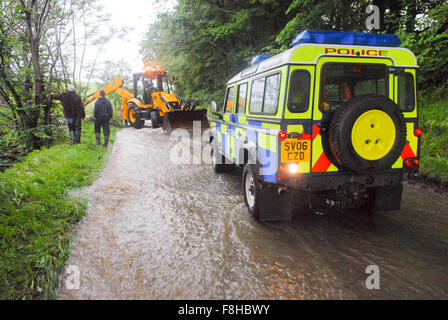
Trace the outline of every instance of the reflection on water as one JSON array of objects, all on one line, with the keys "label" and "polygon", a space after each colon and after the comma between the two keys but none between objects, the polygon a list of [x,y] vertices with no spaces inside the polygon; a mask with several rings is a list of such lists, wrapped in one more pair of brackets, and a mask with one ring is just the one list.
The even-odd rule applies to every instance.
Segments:
[{"label": "reflection on water", "polygon": [[[68,265],[78,266],[80,271],[80,290],[68,290],[65,285],[66,277],[60,280],[59,298],[65,299],[328,299],[389,298],[448,298],[448,278],[446,274],[448,241],[447,231],[448,215],[448,203],[437,196],[406,188],[401,212],[369,212],[347,213],[335,212],[325,216],[318,216],[298,208],[293,221],[288,223],[258,223],[251,218],[244,207],[241,189],[241,171],[217,176],[208,165],[173,165],[170,160],[171,141],[168,135],[159,130],[125,128],[119,132],[108,164],[101,178],[92,185],[89,191],[91,196],[88,214],[79,225]],[[365,289],[366,267],[372,264],[380,266],[381,290]]]}]

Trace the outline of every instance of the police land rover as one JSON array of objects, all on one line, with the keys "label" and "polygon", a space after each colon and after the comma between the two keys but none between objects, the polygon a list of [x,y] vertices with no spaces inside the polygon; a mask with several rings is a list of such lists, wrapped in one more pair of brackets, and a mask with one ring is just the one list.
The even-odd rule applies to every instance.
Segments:
[{"label": "police land rover", "polygon": [[293,197],[300,197],[299,201],[314,207],[326,205],[347,209],[365,207],[375,210],[396,210],[400,208],[403,181],[418,174],[420,137],[422,130],[418,128],[418,119],[416,93],[416,58],[410,50],[400,47],[401,42],[395,35],[305,30],[294,39],[291,48],[275,56],[256,56],[251,65],[232,78],[227,84],[224,104],[221,110],[213,101],[209,113],[212,165],[216,172],[226,172],[238,165],[244,168],[242,180],[244,200],[249,212],[255,219],[265,221],[291,219]]}]

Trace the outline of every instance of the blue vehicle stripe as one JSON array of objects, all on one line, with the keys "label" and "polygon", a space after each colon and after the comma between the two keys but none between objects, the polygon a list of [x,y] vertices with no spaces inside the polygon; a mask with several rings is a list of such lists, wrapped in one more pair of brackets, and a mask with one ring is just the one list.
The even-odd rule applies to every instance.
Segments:
[{"label": "blue vehicle stripe", "polygon": [[251,126],[262,127],[262,122],[254,121],[250,121],[247,123]]},{"label": "blue vehicle stripe", "polygon": [[236,151],[236,159],[239,164],[240,158],[239,160],[240,154],[239,156],[239,151],[242,147],[243,143],[243,141],[237,138],[235,141]]},{"label": "blue vehicle stripe", "polygon": [[259,152],[261,160],[262,166],[262,170],[263,180],[267,182],[275,182],[277,181],[276,172],[278,159],[277,158],[277,153],[261,147],[259,147]]},{"label": "blue vehicle stripe", "polygon": [[226,149],[227,145],[226,140],[226,135],[223,133],[221,133],[221,139],[222,137],[221,144],[221,148],[224,153],[226,153]]}]

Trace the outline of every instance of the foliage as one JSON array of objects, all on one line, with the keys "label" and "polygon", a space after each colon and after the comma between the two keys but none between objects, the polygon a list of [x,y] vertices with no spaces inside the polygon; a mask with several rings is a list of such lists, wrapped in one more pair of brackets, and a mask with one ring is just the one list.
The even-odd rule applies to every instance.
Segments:
[{"label": "foliage", "polygon": [[[53,299],[60,273],[68,257],[71,238],[74,233],[75,224],[84,216],[86,208],[86,199],[69,195],[69,191],[90,185],[99,174],[103,166],[108,149],[94,144],[93,124],[86,121],[83,125],[82,145],[69,145],[65,130],[58,145],[31,152],[24,161],[0,174],[0,299]],[[116,130],[112,129],[111,141]]]},{"label": "foliage", "polygon": [[[1,110],[5,107],[10,111],[0,113],[1,122],[9,120],[9,131],[0,131],[3,141],[10,135],[17,137],[26,152],[48,145],[52,142],[57,126],[57,116],[63,110],[48,97],[51,91],[64,91],[69,83],[77,84],[78,92],[83,96],[95,68],[95,62],[91,65],[86,64],[87,47],[95,47],[97,60],[105,43],[115,36],[122,36],[124,31],[108,27],[100,35],[97,31],[100,24],[105,24],[109,19],[99,11],[95,0],[8,0],[0,2],[0,98]],[[87,86],[82,86],[82,78],[87,78]],[[15,131],[12,135],[11,130]]]},{"label": "foliage", "polygon": [[420,68],[418,74],[418,79],[421,89],[429,89],[434,90],[443,87],[447,92],[448,86],[448,62],[446,58],[448,55],[448,2],[442,2],[441,4],[434,7],[428,11],[426,15],[420,18],[416,25],[416,31],[412,33],[406,33],[404,29],[400,30],[399,34],[404,43],[402,45],[412,50],[417,57]]},{"label": "foliage", "polygon": [[446,85],[448,74],[448,63],[445,58],[447,54],[448,25],[447,2],[440,0],[343,0],[336,2],[332,0],[250,1],[202,0],[180,0],[173,11],[159,15],[157,20],[150,26],[141,45],[141,52],[145,59],[161,65],[177,78],[175,82],[180,95],[186,98],[195,98],[207,106],[211,100],[221,100],[223,96],[223,89],[227,80],[248,65],[253,55],[267,53],[275,54],[288,48],[293,38],[303,29],[315,29],[366,32],[367,5],[376,4],[380,10],[380,29],[371,32],[397,33],[405,45],[416,53],[421,69],[419,84],[422,88],[432,88]]},{"label": "foliage", "polygon": [[429,177],[435,178],[441,181],[448,182],[448,176],[448,97],[443,98],[432,91],[427,91],[421,97],[419,103],[420,107],[419,110],[420,126],[423,131],[421,149],[421,173]]},{"label": "foliage", "polygon": [[[129,63],[124,60],[115,61],[106,61],[104,65],[98,75],[98,79],[102,82],[97,86],[97,89],[101,89],[111,81],[116,78],[120,77],[124,79],[124,86],[132,89],[131,75],[132,69]],[[121,117],[122,105],[121,96],[117,92],[113,92],[106,97],[111,101],[114,111],[114,115],[113,122],[115,126],[121,125]]]},{"label": "foliage", "polygon": [[228,0],[209,0],[205,1],[187,0],[180,0],[174,11],[162,14],[149,28],[141,45],[141,52],[146,60],[162,66],[175,76],[175,82],[177,93],[184,99],[195,99],[206,105],[212,100],[218,100],[222,98],[223,92],[223,85],[228,79],[247,65],[255,53],[262,53],[264,48],[273,43],[277,34],[287,21],[287,17],[284,13],[291,1],[255,0],[232,1]]},{"label": "foliage", "polygon": [[308,29],[346,31],[364,31],[365,27],[364,22],[366,18],[365,10],[370,1],[348,1],[346,0],[340,1],[336,6],[334,1],[327,0],[321,1],[299,0],[293,0],[286,12],[295,15],[286,25],[276,38],[277,42],[282,45],[282,49],[286,49],[291,43],[295,36],[302,30]]}]

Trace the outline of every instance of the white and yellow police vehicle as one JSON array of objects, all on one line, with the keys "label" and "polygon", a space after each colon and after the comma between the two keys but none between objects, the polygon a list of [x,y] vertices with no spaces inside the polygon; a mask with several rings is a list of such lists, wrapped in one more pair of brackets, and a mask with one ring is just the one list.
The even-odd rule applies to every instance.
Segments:
[{"label": "white and yellow police vehicle", "polygon": [[398,210],[401,204],[402,182],[412,176],[418,175],[420,135],[422,131],[418,127],[418,117],[416,93],[416,58],[410,50],[400,47],[400,41],[395,35],[305,30],[294,39],[291,48],[275,56],[257,56],[248,67],[228,81],[222,109],[213,101],[209,112],[211,152],[213,167],[216,172],[226,172],[238,165],[244,168],[242,180],[244,200],[249,212],[258,220],[286,220],[291,218],[293,197],[300,197],[299,201],[315,207],[324,204],[345,209],[364,207],[376,210]]}]

